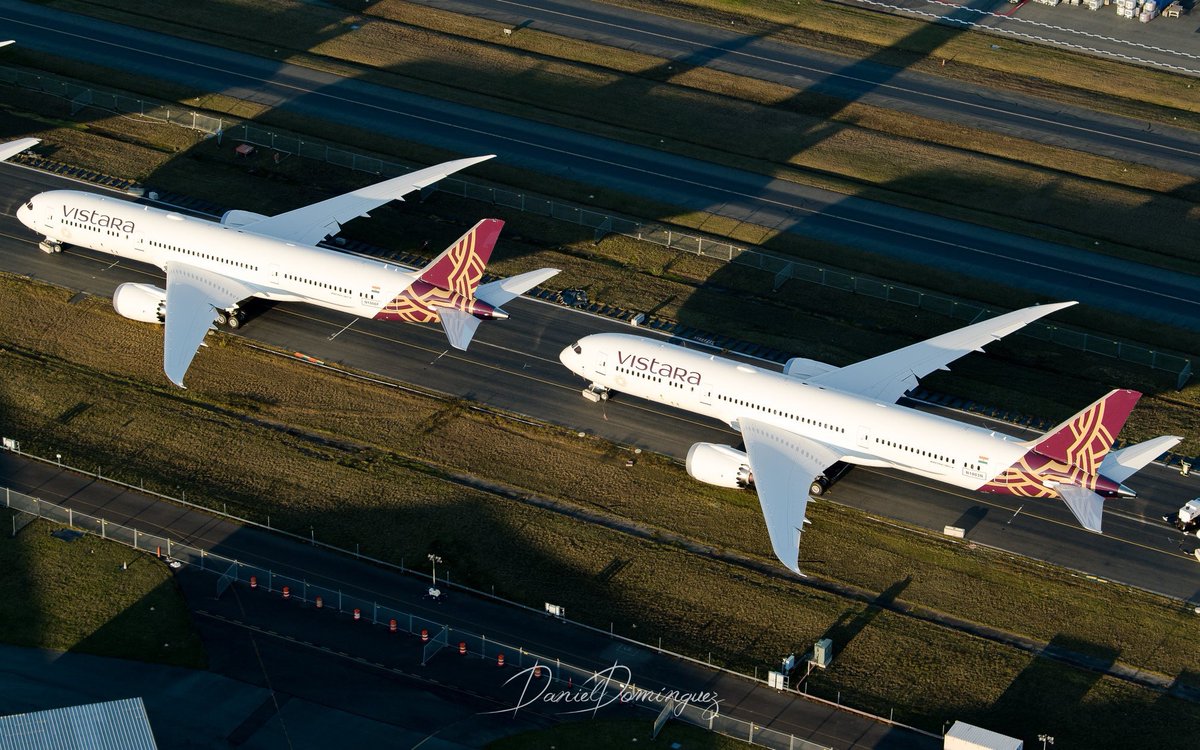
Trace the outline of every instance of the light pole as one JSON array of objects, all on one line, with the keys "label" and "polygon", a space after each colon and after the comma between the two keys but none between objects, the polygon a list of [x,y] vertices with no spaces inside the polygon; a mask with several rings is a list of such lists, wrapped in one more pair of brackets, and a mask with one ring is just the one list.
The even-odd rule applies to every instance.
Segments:
[{"label": "light pole", "polygon": [[442,558],[436,554],[431,553],[426,556],[433,564],[432,573],[432,584],[436,589],[436,567],[437,563],[443,562]]},{"label": "light pole", "polygon": [[1046,750],[1047,745],[1054,746],[1054,737],[1049,735],[1043,734],[1039,734],[1038,739],[1042,742],[1043,746],[1042,750]]}]

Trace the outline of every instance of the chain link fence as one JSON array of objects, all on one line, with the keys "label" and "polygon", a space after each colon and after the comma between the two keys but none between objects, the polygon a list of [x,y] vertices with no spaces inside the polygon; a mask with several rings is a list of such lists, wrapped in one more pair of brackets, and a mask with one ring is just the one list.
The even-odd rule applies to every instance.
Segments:
[{"label": "chain link fence", "polygon": [[[213,574],[217,597],[234,583],[320,609],[327,609],[373,625],[420,637],[423,644],[422,665],[434,658],[439,651],[448,648],[459,655],[473,656],[519,670],[536,669],[563,689],[587,691],[603,687],[597,702],[618,700],[660,713],[667,696],[674,692],[635,684],[626,668],[598,672],[543,655],[514,644],[445,624],[421,615],[383,604],[364,595],[308,581],[305,577],[256,563],[230,558],[185,543],[175,542],[168,535],[148,533],[5,488],[3,506],[34,518],[42,519],[98,536],[165,559],[171,565],[186,566]],[[723,714],[713,706],[683,701],[671,707],[675,719],[763,747],[792,750],[828,750],[832,748]],[[652,645],[638,644],[647,650],[656,650]],[[19,527],[14,519],[14,535]]]},{"label": "chain link fence", "polygon": [[[793,279],[943,314],[968,321],[980,318],[990,309],[921,290],[781,256],[721,240],[683,232],[670,227],[601,212],[518,191],[476,184],[452,176],[438,183],[436,190],[463,197],[593,229],[597,240],[610,233],[650,242],[670,249],[760,270],[773,276],[775,289]],[[162,104],[93,89],[52,76],[0,66],[0,82],[57,96],[72,101],[72,112],[88,106],[181,126],[213,135],[385,177],[394,177],[411,171],[411,167],[361,154],[329,143],[233,119],[207,115],[179,105]],[[1176,389],[1182,389],[1193,372],[1188,358],[1113,339],[1038,322],[1017,333],[1049,341],[1063,347],[1121,360],[1176,375]]]}]

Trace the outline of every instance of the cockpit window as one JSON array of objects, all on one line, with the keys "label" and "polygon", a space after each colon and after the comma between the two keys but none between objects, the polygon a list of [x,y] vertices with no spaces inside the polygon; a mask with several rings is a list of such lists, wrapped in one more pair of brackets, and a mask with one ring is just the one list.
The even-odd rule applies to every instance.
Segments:
[{"label": "cockpit window", "polygon": [[578,355],[582,353],[582,348],[577,341],[572,347],[573,351]]},{"label": "cockpit window", "polygon": [[26,208],[30,210],[34,209],[33,208],[33,203],[31,198],[26,204]]}]

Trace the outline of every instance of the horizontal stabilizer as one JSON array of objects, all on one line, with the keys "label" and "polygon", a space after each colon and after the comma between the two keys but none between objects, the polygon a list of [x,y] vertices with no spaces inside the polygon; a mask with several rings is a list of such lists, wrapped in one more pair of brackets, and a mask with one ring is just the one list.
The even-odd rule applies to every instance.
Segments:
[{"label": "horizontal stabilizer", "polygon": [[34,138],[23,138],[17,140],[5,143],[0,145],[0,161],[6,160],[32,147],[40,142],[40,139]]},{"label": "horizontal stabilizer", "polygon": [[476,292],[476,298],[485,302],[497,309],[512,299],[539,285],[559,273],[558,269],[544,268],[485,284],[479,287]]},{"label": "horizontal stabilizer", "polygon": [[454,308],[439,308],[439,317],[451,346],[462,351],[466,351],[479,325],[481,320],[470,313]]},{"label": "horizontal stabilizer", "polygon": [[1182,437],[1172,436],[1163,436],[1109,453],[1102,462],[1099,474],[1120,484],[1161,455],[1171,449],[1181,441]]},{"label": "horizontal stabilizer", "polygon": [[1103,498],[1095,492],[1073,485],[1059,485],[1056,489],[1068,507],[1083,527],[1088,530],[1097,533],[1101,533],[1103,506]]}]

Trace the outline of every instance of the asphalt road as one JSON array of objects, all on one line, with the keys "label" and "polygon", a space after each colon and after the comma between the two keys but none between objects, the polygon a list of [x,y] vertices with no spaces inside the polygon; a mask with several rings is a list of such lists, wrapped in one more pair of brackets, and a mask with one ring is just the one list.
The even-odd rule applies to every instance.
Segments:
[{"label": "asphalt road", "polygon": [[[634,399],[617,398],[600,406],[584,400],[579,393],[585,384],[561,366],[556,357],[563,347],[592,332],[629,329],[618,322],[531,300],[513,300],[510,320],[482,325],[469,353],[448,349],[440,328],[356,320],[344,315],[304,305],[278,305],[248,322],[240,335],[276,346],[493,406],[680,458],[697,441],[739,444],[739,436],[728,429],[686,413]],[[947,524],[968,528],[967,539],[1172,596],[1200,602],[1200,564],[1191,556],[1200,540],[1175,531],[1160,520],[1198,493],[1195,480],[1158,467],[1148,468],[1128,483],[1142,494],[1135,500],[1109,501],[1103,537],[1082,530],[1062,503],[964,492],[902,473],[859,466],[833,488],[828,500],[863,509],[884,519],[898,519],[939,533]],[[23,274],[103,297],[124,281],[162,281],[156,269],[72,248],[54,257],[38,252],[35,238],[11,216],[16,205],[35,192],[63,186],[64,180],[10,164],[0,170],[0,270]],[[811,534],[820,531],[820,501],[813,506]],[[204,367],[202,350],[192,368]]]},{"label": "asphalt road", "polygon": [[[424,5],[673,60],[681,71],[698,65],[787,86],[801,93],[817,93],[1061,147],[1149,165],[1178,173],[1200,176],[1200,132],[1116,116],[1031,96],[987,88],[866,60],[855,59],[746,34],[736,29],[699,24],[586,0],[414,0]],[[942,12],[961,12],[957,6],[940,5]],[[1024,13],[1042,10],[1033,4]],[[1004,1],[1002,11],[1012,7]]]},{"label": "asphalt road", "polygon": [[0,0],[0,19],[20,44],[94,65],[133,72],[193,88],[198,93],[218,92],[259,102],[292,114],[340,123],[465,154],[498,153],[504,164],[696,210],[706,211],[995,281],[1060,299],[1075,299],[1147,319],[1200,330],[1200,278],[1168,273],[1150,267],[956,221],[816,189],[519,118],[414,95],[289,64],[146,32],[12,0]]}]

